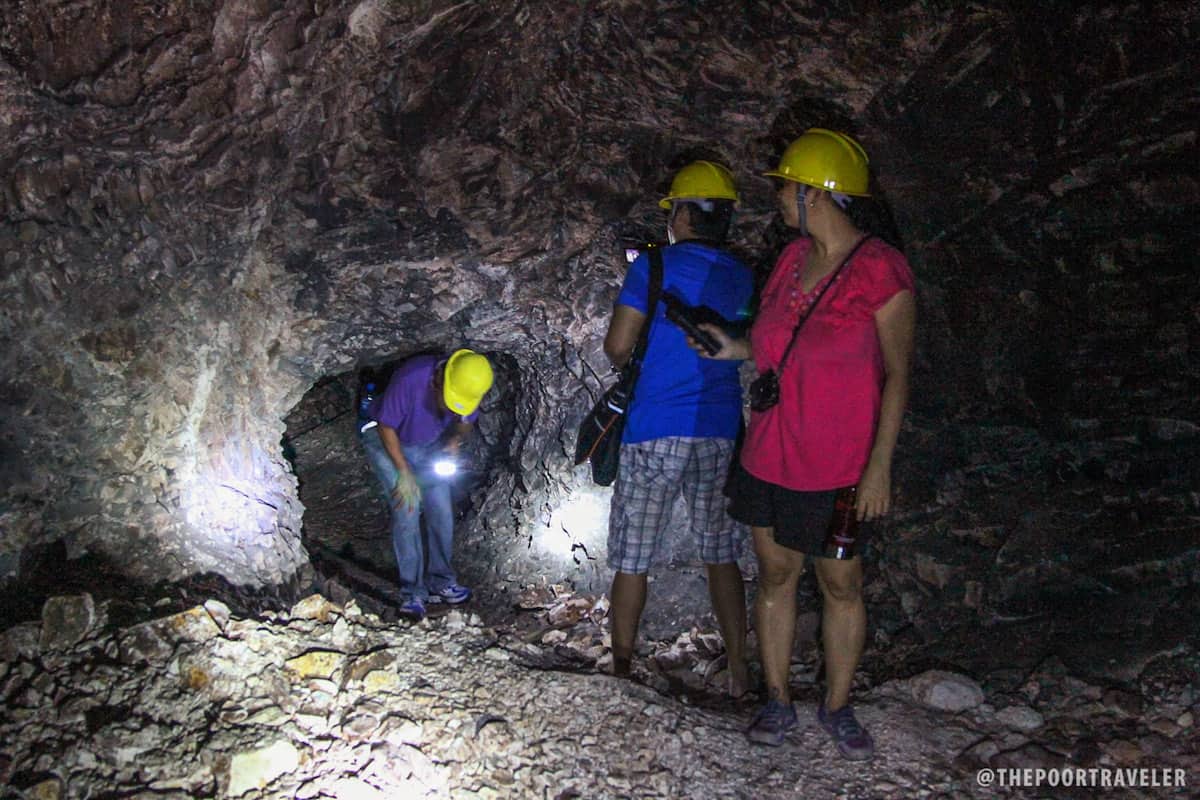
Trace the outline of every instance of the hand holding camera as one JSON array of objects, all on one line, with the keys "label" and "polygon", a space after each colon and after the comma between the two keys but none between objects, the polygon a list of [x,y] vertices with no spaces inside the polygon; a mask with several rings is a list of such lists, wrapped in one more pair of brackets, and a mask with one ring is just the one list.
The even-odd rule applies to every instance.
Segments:
[{"label": "hand holding camera", "polygon": [[678,326],[686,334],[688,346],[697,351],[703,357],[721,360],[743,360],[751,357],[749,342],[746,338],[734,338],[742,335],[743,325],[727,321],[717,312],[706,306],[689,306],[675,295],[665,294],[662,299],[666,307],[667,319]]},{"label": "hand holding camera", "polygon": [[722,348],[722,344],[712,333],[700,327],[701,320],[697,309],[693,309],[676,296],[668,293],[664,294],[662,298],[666,308],[666,318],[678,326],[689,338],[693,340],[710,356],[716,355]]}]

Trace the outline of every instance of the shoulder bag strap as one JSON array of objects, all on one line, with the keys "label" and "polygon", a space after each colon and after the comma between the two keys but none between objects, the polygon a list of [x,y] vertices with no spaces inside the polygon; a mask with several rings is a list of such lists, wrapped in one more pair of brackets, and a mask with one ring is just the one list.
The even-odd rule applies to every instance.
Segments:
[{"label": "shoulder bag strap", "polygon": [[629,402],[632,401],[633,389],[640,373],[641,362],[647,349],[650,330],[654,322],[657,306],[660,298],[663,276],[663,259],[661,247],[654,247],[649,250],[649,277],[646,318],[633,352],[627,365],[629,386]]},{"label": "shoulder bag strap", "polygon": [[840,273],[846,266],[857,251],[871,236],[867,235],[859,239],[843,259],[820,293],[805,313],[801,316],[793,330],[791,339],[779,363],[779,371],[781,372],[784,364],[794,345],[802,327],[815,310],[826,293],[834,283]]}]

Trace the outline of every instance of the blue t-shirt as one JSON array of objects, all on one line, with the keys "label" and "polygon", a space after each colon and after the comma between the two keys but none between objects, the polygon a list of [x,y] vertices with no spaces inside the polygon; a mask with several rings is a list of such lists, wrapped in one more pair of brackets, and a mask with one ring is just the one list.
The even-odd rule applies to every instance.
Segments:
[{"label": "blue t-shirt", "polygon": [[[621,441],[630,443],[670,436],[736,438],[741,412],[739,361],[703,359],[687,346],[685,335],[679,327],[665,318],[665,305],[660,300],[650,329],[648,345]],[[732,323],[747,320],[753,289],[753,274],[743,263],[725,251],[700,243],[686,242],[664,248],[662,294],[672,293],[691,306],[707,306]],[[649,256],[644,253],[637,258],[628,271],[616,303],[646,313],[649,276]]]}]

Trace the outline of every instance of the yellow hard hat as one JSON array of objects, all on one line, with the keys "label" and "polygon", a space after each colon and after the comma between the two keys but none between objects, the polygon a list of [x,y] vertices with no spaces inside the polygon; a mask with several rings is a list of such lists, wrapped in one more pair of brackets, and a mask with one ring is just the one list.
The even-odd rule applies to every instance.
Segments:
[{"label": "yellow hard hat", "polygon": [[691,163],[681,169],[673,179],[668,196],[658,201],[661,209],[670,209],[673,201],[683,199],[721,199],[737,201],[738,197],[731,172],[723,166],[709,161],[700,160]]},{"label": "yellow hard hat", "polygon": [[811,128],[787,147],[776,170],[764,173],[768,176],[782,178],[818,188],[853,196],[869,197],[868,158],[860,144],[848,135],[822,128]]},{"label": "yellow hard hat", "polygon": [[447,407],[455,413],[464,416],[474,412],[487,392],[492,386],[494,381],[493,369],[486,357],[468,349],[459,349],[451,355],[445,366],[443,386],[443,396]]}]

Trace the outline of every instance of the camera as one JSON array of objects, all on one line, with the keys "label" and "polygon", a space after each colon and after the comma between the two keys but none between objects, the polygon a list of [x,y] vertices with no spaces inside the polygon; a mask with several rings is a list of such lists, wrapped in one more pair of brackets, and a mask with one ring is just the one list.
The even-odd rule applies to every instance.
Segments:
[{"label": "camera", "polygon": [[655,242],[637,243],[628,242],[624,244],[624,253],[626,264],[632,264],[642,254],[653,248],[661,246]]},{"label": "camera", "polygon": [[778,375],[773,369],[757,377],[751,384],[748,391],[750,408],[756,412],[764,412],[778,404],[780,397],[780,389]]},{"label": "camera", "polygon": [[712,335],[699,327],[699,323],[706,322],[720,325],[726,321],[717,313],[706,307],[692,307],[673,294],[665,293],[662,297],[666,310],[666,318],[678,326],[687,335],[693,339],[711,356],[720,351],[721,347],[720,342]]}]

